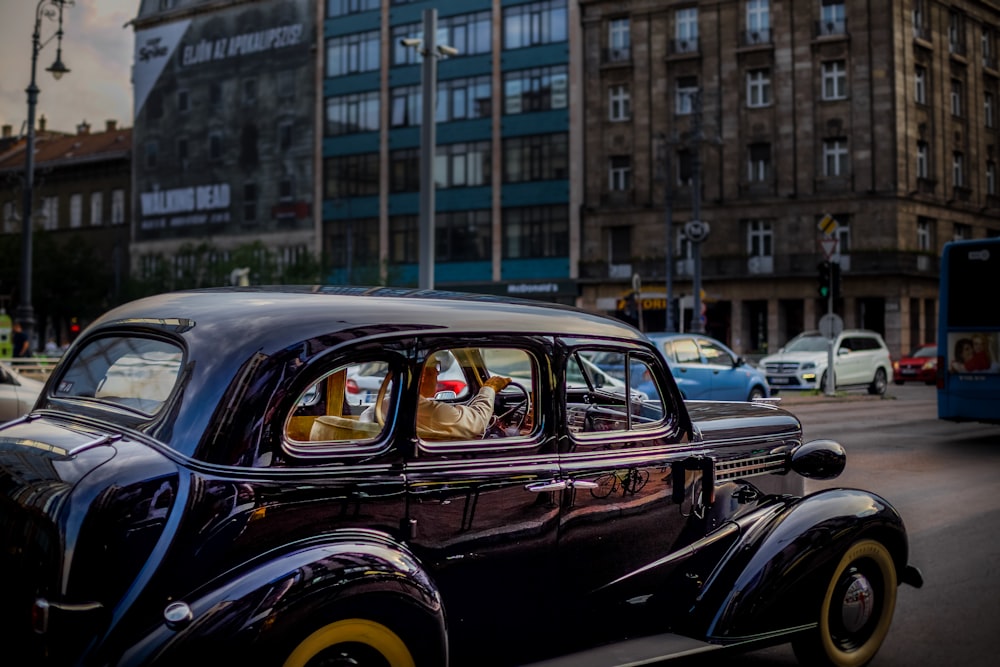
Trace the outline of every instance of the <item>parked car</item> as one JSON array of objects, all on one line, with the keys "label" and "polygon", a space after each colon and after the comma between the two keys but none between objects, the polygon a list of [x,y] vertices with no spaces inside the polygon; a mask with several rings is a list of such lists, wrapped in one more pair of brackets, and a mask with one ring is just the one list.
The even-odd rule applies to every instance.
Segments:
[{"label": "parked car", "polygon": [[[232,664],[315,666],[323,664],[393,667],[526,664],[646,664],[659,657],[790,640],[804,664],[865,664],[887,636],[900,582],[921,585],[920,573],[908,563],[907,533],[899,513],[883,497],[858,489],[829,489],[803,495],[803,478],[834,479],[847,464],[843,447],[832,440],[803,441],[802,425],[794,415],[769,403],[686,402],[651,341],[617,320],[562,306],[396,288],[243,288],[161,294],[118,307],[90,324],[56,367],[31,414],[0,426],[0,591],[0,617],[5,653],[31,665],[190,665],[222,654]],[[424,435],[423,368],[445,350],[456,358],[475,400],[495,401],[487,428],[473,436]],[[598,388],[583,357],[598,351],[620,354],[652,377],[660,400],[644,400],[625,384],[619,392]],[[364,409],[343,399],[354,367],[374,362],[387,368],[374,403]],[[500,374],[520,378],[492,396],[483,386]],[[459,407],[464,400],[447,396],[438,403]],[[570,366],[585,383],[567,382]]]},{"label": "parked car", "polygon": [[5,362],[0,362],[0,422],[6,421],[17,418],[27,413],[34,405],[44,385],[41,381],[27,377]]},{"label": "parked car", "polygon": [[922,382],[929,385],[937,383],[937,343],[927,343],[914,350],[909,354],[893,362],[893,382],[900,386],[906,382]]},{"label": "parked car", "polygon": [[[866,388],[869,394],[878,395],[884,394],[893,371],[889,350],[880,334],[871,330],[846,329],[833,338],[835,389]],[[826,375],[829,362],[829,347],[831,340],[817,331],[808,331],[795,336],[776,353],[762,358],[759,363],[764,370],[773,392],[782,389],[802,389],[823,390],[826,386]]]}]

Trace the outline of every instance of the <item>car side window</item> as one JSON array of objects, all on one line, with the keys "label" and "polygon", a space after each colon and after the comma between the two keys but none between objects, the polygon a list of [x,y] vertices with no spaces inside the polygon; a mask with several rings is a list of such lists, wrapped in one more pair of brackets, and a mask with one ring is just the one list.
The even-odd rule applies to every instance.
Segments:
[{"label": "car side window", "polygon": [[[585,439],[593,434],[598,437],[608,434],[620,434],[655,428],[662,423],[664,414],[660,399],[662,388],[658,385],[655,374],[647,359],[625,352],[596,352],[582,349],[568,358],[566,373],[566,403],[567,425],[570,432]],[[625,377],[619,378],[606,373],[592,359],[597,359],[608,368],[627,369]]]},{"label": "car side window", "polygon": [[674,352],[677,363],[701,363],[701,356],[697,345],[693,339],[682,339],[674,341]]},{"label": "car side window", "polygon": [[494,347],[465,347],[434,351],[427,355],[420,367],[415,429],[418,436],[429,449],[448,443],[527,437],[535,430],[536,402],[539,396],[537,363],[529,352],[523,349]]},{"label": "car side window", "polygon": [[705,358],[707,364],[727,365],[728,366],[733,364],[733,359],[727,351],[715,344],[709,341],[701,340],[699,343],[701,351]]},{"label": "car side window", "polygon": [[[393,396],[392,381],[389,364],[384,359],[360,363],[342,364],[324,375],[306,389],[299,398],[292,412],[285,421],[285,435],[288,441],[298,444],[305,443],[344,444],[375,440],[382,432]],[[381,409],[376,409],[376,401],[382,400]]]}]

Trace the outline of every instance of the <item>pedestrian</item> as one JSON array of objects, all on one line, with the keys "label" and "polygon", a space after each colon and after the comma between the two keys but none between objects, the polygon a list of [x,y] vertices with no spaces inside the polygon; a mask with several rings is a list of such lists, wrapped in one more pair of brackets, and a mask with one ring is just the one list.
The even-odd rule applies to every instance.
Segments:
[{"label": "pedestrian", "polygon": [[13,357],[18,358],[25,358],[30,356],[30,342],[28,336],[24,333],[22,325],[18,320],[13,323],[13,335],[12,339],[13,347]]}]

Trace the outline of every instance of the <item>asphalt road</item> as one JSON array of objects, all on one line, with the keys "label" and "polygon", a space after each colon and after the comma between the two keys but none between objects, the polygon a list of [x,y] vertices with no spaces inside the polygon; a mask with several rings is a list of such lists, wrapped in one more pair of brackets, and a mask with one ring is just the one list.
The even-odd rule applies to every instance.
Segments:
[{"label": "asphalt road", "polygon": [[[1000,426],[947,423],[936,418],[936,388],[922,385],[891,386],[885,400],[859,394],[830,399],[795,398],[788,394],[782,404],[802,420],[806,439],[832,438],[844,445],[848,453],[847,469],[837,480],[807,483],[807,490],[836,486],[864,488],[879,493],[899,509],[910,535],[911,563],[921,568],[925,582],[923,589],[901,586],[892,628],[872,667],[960,666],[965,667],[992,667],[1000,662]],[[728,665],[797,665],[789,646],[780,646],[728,658]]]}]

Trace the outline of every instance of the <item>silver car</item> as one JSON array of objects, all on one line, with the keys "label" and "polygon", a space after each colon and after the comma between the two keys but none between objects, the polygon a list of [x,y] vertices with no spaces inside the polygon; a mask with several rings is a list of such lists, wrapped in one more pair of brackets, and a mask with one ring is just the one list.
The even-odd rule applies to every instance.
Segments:
[{"label": "silver car", "polygon": [[[884,395],[893,372],[889,350],[880,334],[874,331],[857,329],[845,329],[833,339],[835,385],[837,389],[856,387],[866,388],[869,394]],[[764,370],[772,390],[789,389],[822,390],[826,385],[830,340],[817,331],[807,331],[796,336],[776,353],[762,358],[759,364]]]},{"label": "silver car", "polygon": [[33,407],[44,385],[43,382],[24,376],[12,367],[4,362],[0,362],[0,423],[15,419],[28,413]]}]

